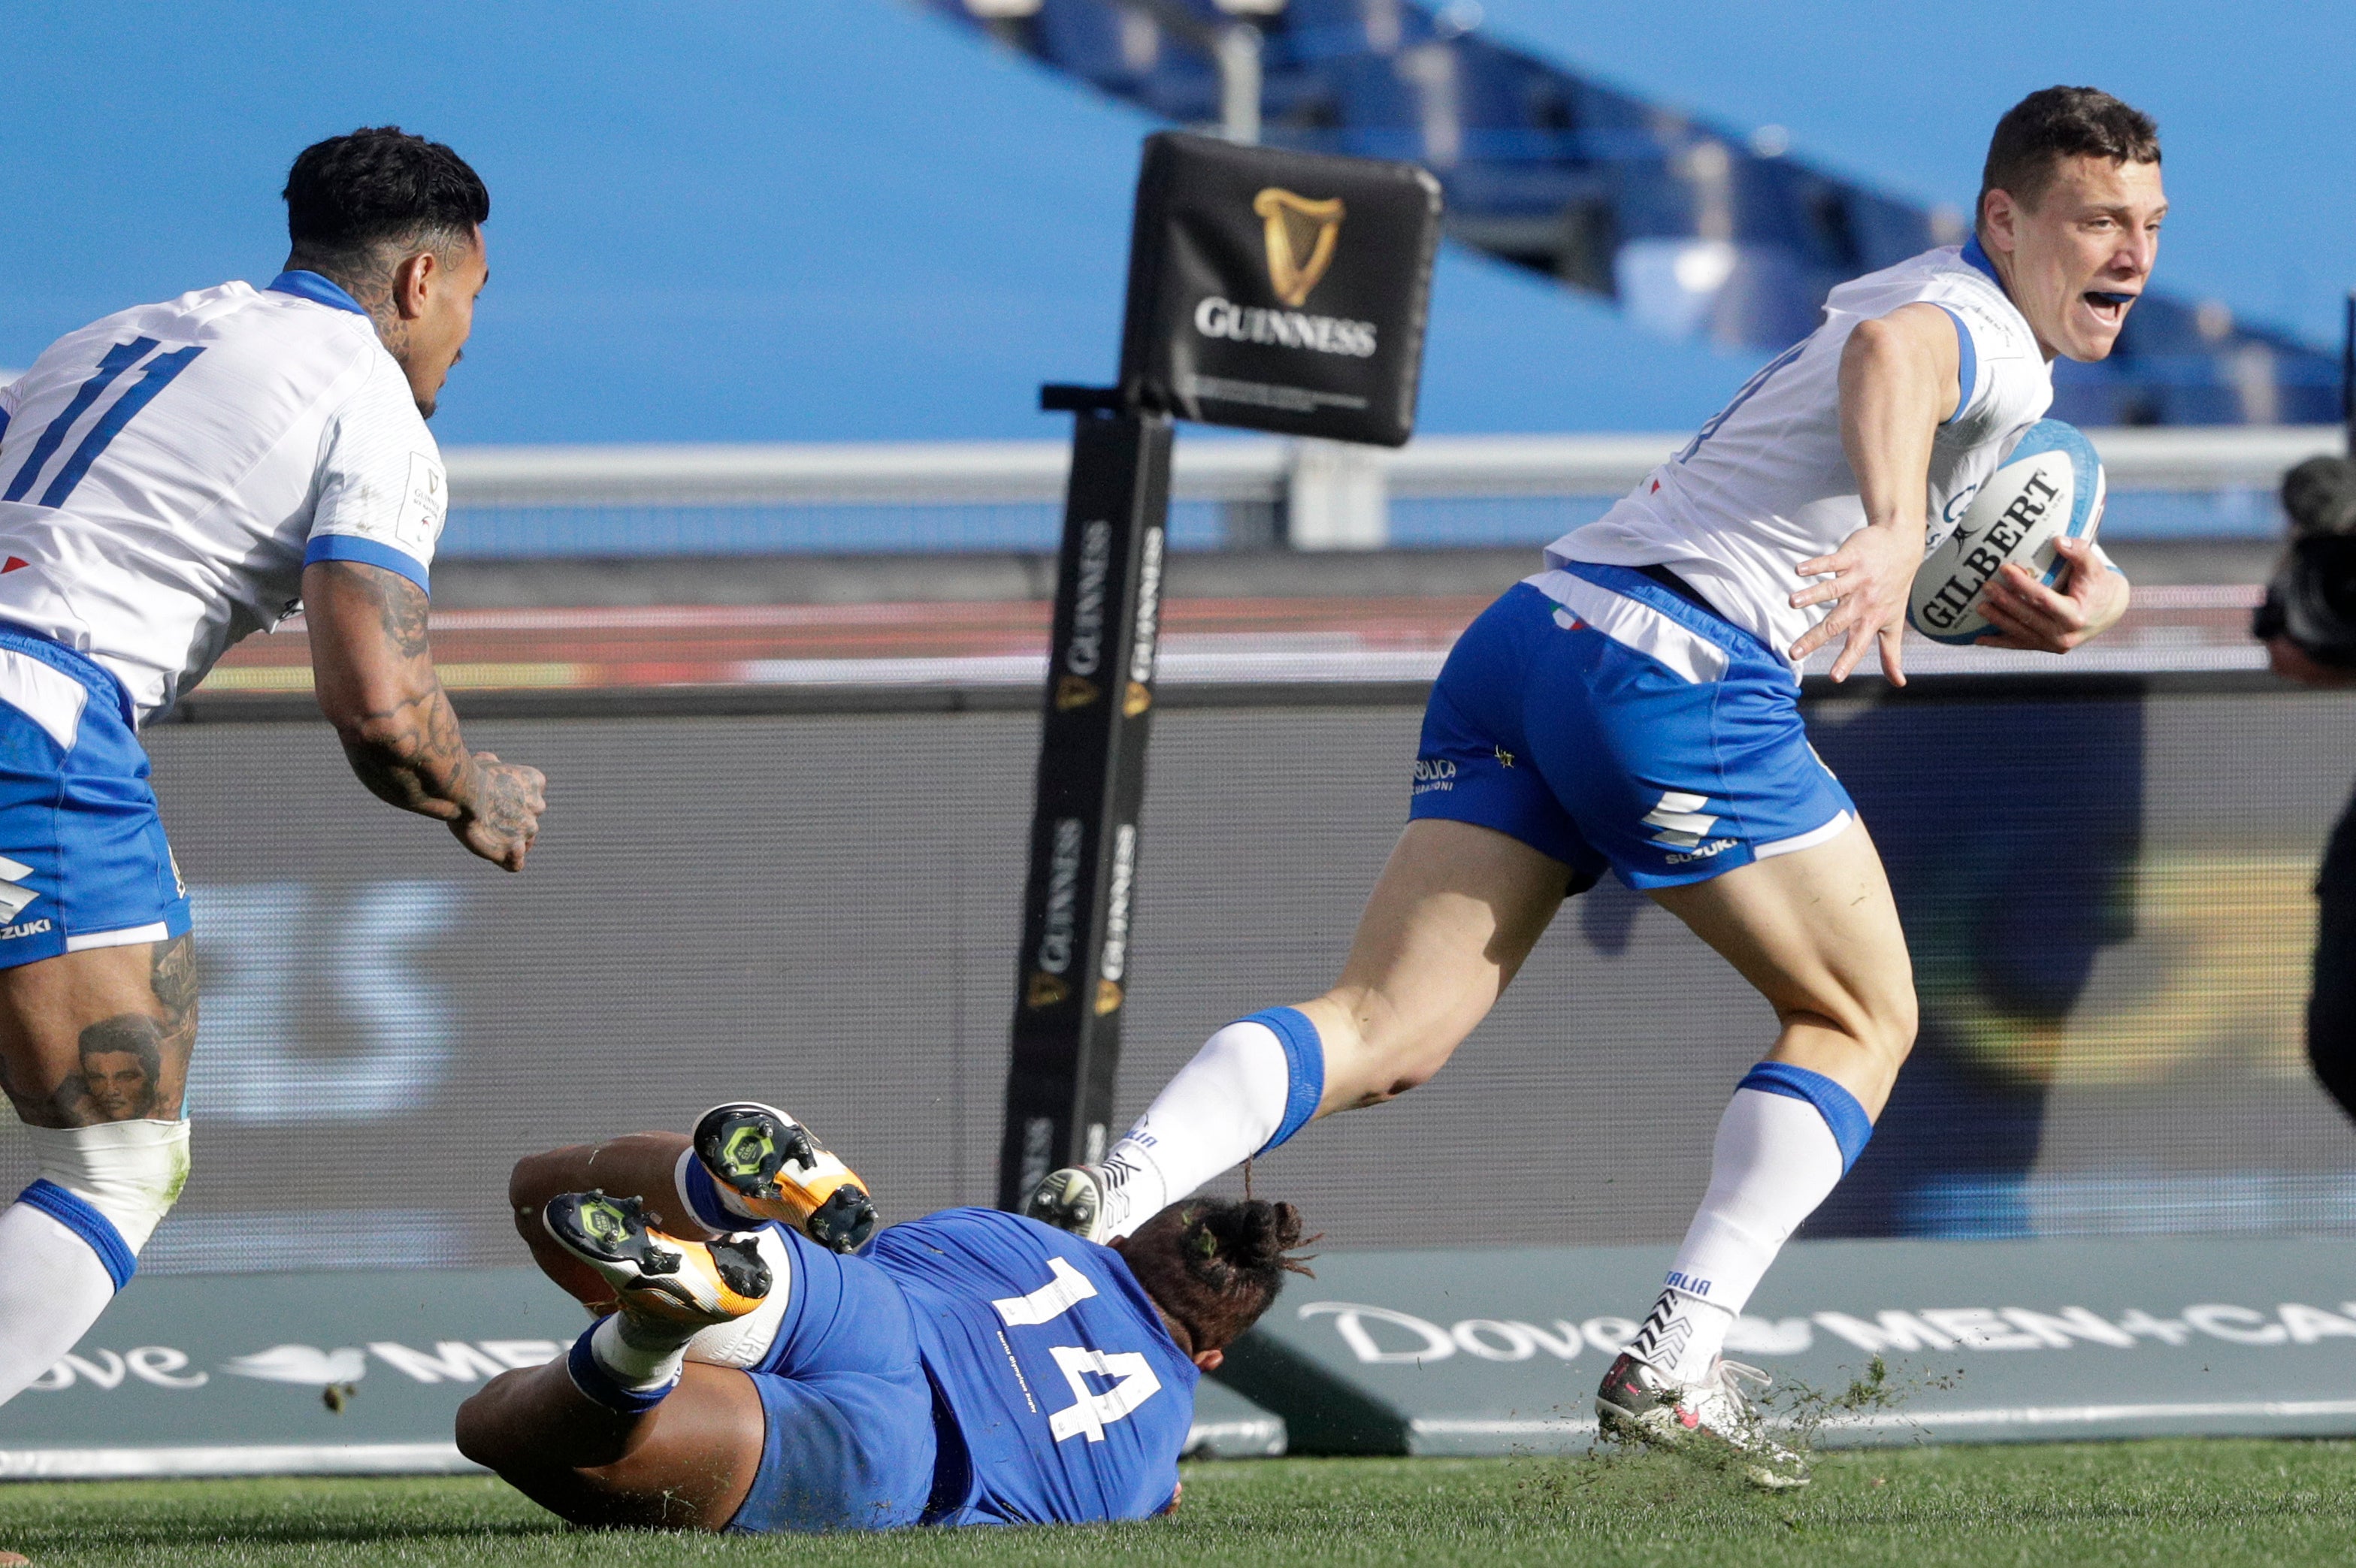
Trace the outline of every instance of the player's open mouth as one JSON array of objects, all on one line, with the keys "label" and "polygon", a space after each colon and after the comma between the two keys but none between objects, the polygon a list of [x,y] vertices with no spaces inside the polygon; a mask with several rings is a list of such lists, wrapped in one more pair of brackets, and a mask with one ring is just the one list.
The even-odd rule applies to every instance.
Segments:
[{"label": "player's open mouth", "polygon": [[2135,293],[2089,290],[2081,296],[2093,313],[2103,321],[2115,325],[2122,322],[2128,308],[2136,297]]}]

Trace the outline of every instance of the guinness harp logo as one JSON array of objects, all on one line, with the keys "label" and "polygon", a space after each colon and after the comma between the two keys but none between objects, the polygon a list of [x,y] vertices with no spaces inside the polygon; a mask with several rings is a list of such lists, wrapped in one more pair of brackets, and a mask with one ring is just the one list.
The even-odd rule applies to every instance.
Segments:
[{"label": "guinness harp logo", "polygon": [[1300,308],[1329,268],[1335,250],[1344,208],[1339,197],[1313,201],[1273,186],[1260,190],[1253,199],[1253,211],[1264,219],[1266,253],[1270,281],[1279,300],[1288,307]]}]

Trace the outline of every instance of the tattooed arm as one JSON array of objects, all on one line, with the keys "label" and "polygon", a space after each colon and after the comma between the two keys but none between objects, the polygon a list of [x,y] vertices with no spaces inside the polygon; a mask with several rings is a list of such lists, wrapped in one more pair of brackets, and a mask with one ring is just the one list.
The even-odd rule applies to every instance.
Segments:
[{"label": "tattooed arm", "polygon": [[394,571],[354,561],[329,560],[312,563],[304,573],[304,598],[318,702],[336,729],[355,773],[371,792],[394,805],[445,822],[470,851],[511,871],[520,869],[544,809],[544,776],[533,768],[501,763],[492,752],[469,752],[433,664],[426,635],[429,603],[423,590]]}]

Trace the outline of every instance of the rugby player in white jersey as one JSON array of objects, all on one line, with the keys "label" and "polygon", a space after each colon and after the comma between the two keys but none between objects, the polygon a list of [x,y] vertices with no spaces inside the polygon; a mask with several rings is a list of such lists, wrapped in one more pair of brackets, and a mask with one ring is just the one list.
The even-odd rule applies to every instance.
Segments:
[{"label": "rugby player in white jersey", "polygon": [[[1763,1486],[1804,1482],[1799,1461],[1767,1437],[1721,1346],[1778,1249],[1855,1162],[1913,1040],[1917,1014],[1908,952],[1880,860],[1847,794],[1808,746],[1796,702],[1799,663],[1830,645],[1840,681],[1870,652],[1899,683],[1902,619],[1914,571],[2051,399],[2050,360],[2104,358],[2152,268],[2164,206],[2156,127],[2138,111],[2090,88],[2034,92],[2005,115],[1993,134],[1973,237],[1834,289],[1818,330],[1775,360],[1606,517],[1550,546],[1546,567],[1485,611],[1452,649],[1427,709],[1407,827],[1371,897],[1338,985],[1319,998],[1256,1014],[1217,1032],[1099,1164],[1054,1173],[1029,1211],[1105,1242],[1321,1115],[1389,1099],[1430,1079],[1489,1009],[1566,898],[1610,869],[1677,916],[1763,993],[1782,1024],[1764,1059],[1740,1081],[1717,1128],[1710,1184],[1656,1304],[1599,1392],[1599,1413],[1614,1427],[1668,1445],[1719,1439]],[[2128,589],[2096,549],[2070,540],[2059,592],[2008,565],[1986,606],[1997,645],[2064,653],[2117,621]]]},{"label": "rugby player in white jersey", "polygon": [[426,419],[467,335],[486,277],[484,184],[451,149],[387,127],[323,141],[297,157],[285,187],[292,250],[284,272],[263,290],[236,282],[119,313],[62,337],[0,396],[0,1085],[30,1131],[40,1175],[0,1217],[0,1403],[11,1398],[74,1346],[132,1274],[138,1251],[180,1192],[189,1167],[183,1096],[198,1009],[187,898],[166,840],[136,730],[187,692],[239,638],[305,609],[318,700],[366,787],[393,805],[446,823],[467,850],[511,871],[521,869],[544,805],[541,773],[466,748],[426,645],[429,569],[444,515],[447,485]]}]

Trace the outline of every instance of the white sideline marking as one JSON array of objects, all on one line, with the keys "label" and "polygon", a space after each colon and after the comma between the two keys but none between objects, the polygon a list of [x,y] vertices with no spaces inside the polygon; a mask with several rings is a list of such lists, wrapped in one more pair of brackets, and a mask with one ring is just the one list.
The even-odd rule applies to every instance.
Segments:
[{"label": "white sideline marking", "polygon": [[2185,1420],[2253,1416],[2284,1420],[2324,1416],[2356,1416],[2356,1400],[2123,1403],[2062,1406],[1968,1409],[1950,1412],[1924,1411],[1912,1417],[1899,1414],[1857,1415],[1829,1418],[1823,1423],[1824,1429],[1861,1430],[1901,1429],[1935,1425],[2020,1426],[2080,1425],[2123,1420]]},{"label": "white sideline marking", "polygon": [[[1859,1414],[1825,1418],[1820,1431],[1914,1431],[1959,1427],[2072,1427],[2122,1421],[2183,1421],[2255,1417],[2285,1421],[2319,1417],[2356,1417],[2356,1400],[2120,1403],[2030,1407],[1996,1407],[1946,1411],[1925,1409],[1913,1413]],[[1599,1424],[1593,1418],[1417,1418],[1408,1423],[1411,1433],[1432,1435],[1492,1436],[1580,1435],[1597,1433]]]},{"label": "white sideline marking", "polygon": [[1409,1423],[1411,1432],[1420,1435],[1594,1435],[1600,1428],[1595,1418],[1556,1418],[1497,1419],[1417,1418]]},{"label": "white sideline marking", "polygon": [[[83,1448],[0,1450],[0,1480],[102,1479],[284,1475],[408,1475],[482,1473],[450,1443],[413,1444]],[[2254,1416],[2284,1420],[2325,1416],[2356,1416],[2356,1400],[2091,1404],[2069,1406],[1993,1408],[1904,1415],[1862,1415],[1826,1420],[1823,1429],[1916,1431],[1929,1427],[2072,1427],[2124,1420],[2205,1419]],[[1417,1418],[1408,1424],[1414,1435],[1472,1436],[1590,1435],[1599,1429],[1593,1418]],[[1215,1433],[1258,1435],[1263,1423],[1198,1424],[1189,1434],[1189,1448]]]},{"label": "white sideline marking", "polygon": [[399,1475],[481,1473],[482,1467],[465,1458],[452,1442],[362,1445],[273,1445],[162,1447],[109,1447],[0,1450],[0,1480],[98,1479],[287,1475]]}]

